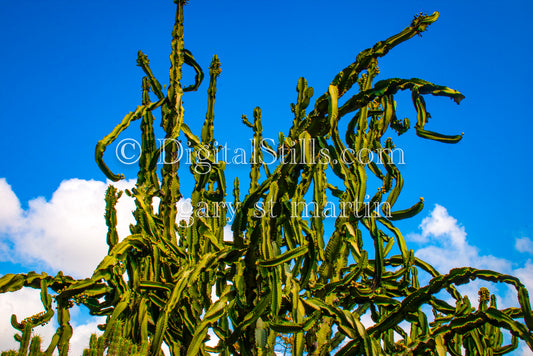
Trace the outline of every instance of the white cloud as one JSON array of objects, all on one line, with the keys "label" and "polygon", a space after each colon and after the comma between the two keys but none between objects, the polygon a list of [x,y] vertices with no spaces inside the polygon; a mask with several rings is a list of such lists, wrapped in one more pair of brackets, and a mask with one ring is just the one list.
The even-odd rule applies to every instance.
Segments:
[{"label": "white cloud", "polygon": [[12,190],[11,187],[4,178],[0,178],[0,198],[2,202],[0,205],[0,233],[5,232],[9,232],[9,229],[16,225],[19,218],[22,212],[19,200]]},{"label": "white cloud", "polygon": [[170,349],[168,345],[164,342],[163,341],[161,348],[163,352],[164,355],[166,356],[170,356],[171,352],[170,354]]},{"label": "white cloud", "polygon": [[[60,270],[75,277],[88,277],[107,252],[106,236],[107,230],[104,219],[105,205],[104,197],[107,183],[91,180],[70,179],[62,182],[49,201],[41,197],[29,201],[27,210],[23,211],[14,193],[4,180],[0,180],[0,199],[8,201],[0,213],[0,230],[5,232],[2,247],[2,258],[25,265],[43,264],[45,268],[50,268],[49,272],[54,273]],[[117,205],[118,233],[122,238],[129,235],[129,224],[134,221],[131,212],[134,208],[133,199],[123,194]],[[114,184],[120,189],[133,187],[133,181],[126,181]]]},{"label": "white cloud", "polygon": [[505,273],[509,273],[512,269],[512,263],[508,260],[490,255],[480,255],[478,248],[469,244],[467,240],[467,235],[463,226],[459,225],[456,219],[449,215],[446,209],[437,204],[428,217],[424,218],[420,226],[421,230],[421,234],[413,234],[407,235],[408,238],[420,242],[425,242],[424,246],[416,251],[416,256],[428,262],[435,267],[442,273],[447,273],[451,268],[468,266],[483,269],[489,269]]},{"label": "white cloud", "polygon": [[176,206],[177,210],[176,221],[184,223],[187,226],[191,226],[189,225],[193,223],[192,213],[193,215],[193,207],[191,203],[191,199],[189,198],[185,199],[181,198],[177,203]]},{"label": "white cloud", "polygon": [[[497,256],[479,254],[479,249],[469,243],[465,228],[458,223],[456,219],[449,215],[447,209],[437,204],[428,217],[424,218],[420,226],[421,232],[417,234],[410,234],[406,237],[415,242],[422,243],[423,248],[416,250],[415,255],[433,265],[440,273],[447,273],[451,268],[467,266],[483,269],[488,269],[498,272],[512,275],[518,277],[531,293],[533,289],[533,262],[528,259],[524,266]],[[497,298],[499,308],[511,307],[518,307],[517,293],[514,287],[501,285],[479,280],[475,280],[465,285],[458,286],[459,293],[468,296],[473,307],[478,307],[478,292],[481,287],[487,287]],[[515,248],[520,252],[533,252],[533,242],[527,237],[516,239]],[[524,356],[533,354],[525,343],[521,342],[517,354]]]},{"label": "white cloud", "polygon": [[515,241],[515,249],[520,252],[533,254],[533,241],[527,237],[523,237],[521,238],[517,238]]},{"label": "white cloud", "polygon": [[227,242],[232,242],[233,240],[233,232],[231,229],[231,225],[227,224],[229,225],[225,225],[223,231],[223,240]]},{"label": "white cloud", "polygon": [[522,342],[521,348],[520,346],[517,351],[518,353],[519,351],[519,356],[533,356],[533,352],[526,344]]},{"label": "white cloud", "polygon": [[[48,201],[42,197],[28,201],[28,210],[23,210],[18,198],[4,178],[0,179],[0,260],[14,262],[28,267],[45,269],[51,275],[60,270],[76,278],[84,278],[90,276],[95,267],[107,253],[104,197],[109,183],[93,180],[71,179],[63,181]],[[13,337],[16,331],[11,327],[10,320],[12,314],[16,314],[20,320],[44,310],[40,300],[39,291],[29,288],[24,288],[19,291],[0,294],[0,351],[14,348],[18,349],[18,344]],[[104,318],[90,317],[78,324],[73,319],[71,323],[74,329],[69,354],[81,355],[84,349],[88,347],[90,335],[98,331],[97,325],[105,322]],[[120,240],[130,235],[129,224],[135,222],[131,212],[135,209],[134,200],[123,193],[117,204],[117,228]],[[34,328],[35,333],[41,335],[43,348],[48,345],[57,327],[55,316],[50,323],[43,327]],[[178,205],[179,217],[187,219],[190,215],[190,200],[182,199]],[[134,180],[111,183],[119,190],[130,189],[136,184]],[[157,211],[159,199],[155,198],[153,210]],[[164,353],[169,354],[168,346],[163,345]],[[71,313],[76,313],[74,308]]]},{"label": "white cloud", "polygon": [[[16,314],[18,322],[21,322],[23,319],[44,311],[40,298],[40,291],[29,288],[25,288],[18,291],[0,294],[0,350],[3,351],[13,349],[18,351],[19,343],[14,340],[14,334],[19,332],[11,326],[11,315]],[[39,326],[34,329],[34,335],[40,335],[43,340],[42,345],[48,346],[50,340],[56,329],[55,318],[51,322],[44,326]]]},{"label": "white cloud", "polygon": [[[420,226],[421,232],[417,234],[408,234],[407,239],[422,243],[422,247],[416,251],[415,255],[431,264],[441,273],[447,273],[452,268],[468,266],[481,269],[487,269],[518,277],[530,291],[533,291],[533,263],[529,260],[523,265],[519,265],[515,262],[491,255],[482,255],[477,247],[470,244],[464,227],[459,224],[456,219],[449,215],[447,209],[437,204],[428,217],[424,218]],[[497,296],[498,307],[518,307],[516,291],[513,287],[501,285],[479,280],[474,280],[467,284],[458,286],[460,293],[468,296],[473,306],[477,308],[478,298],[478,292],[481,287],[485,287]],[[516,244],[517,249],[527,247],[528,238],[516,239],[521,242]]]},{"label": "white cloud", "polygon": [[99,337],[103,332],[97,328],[98,324],[102,324],[105,323],[105,317],[94,317],[86,323],[79,325],[72,323],[73,329],[73,334],[69,344],[69,355],[83,355],[83,350],[89,347],[89,341],[92,334],[97,334]]},{"label": "white cloud", "polygon": [[[18,198],[4,179],[0,179],[0,199],[3,203],[0,209],[0,250],[0,259],[28,266],[46,269],[48,273],[52,274],[60,270],[75,277],[86,277],[91,275],[94,268],[107,253],[104,197],[107,184],[101,181],[73,179],[63,181],[48,201],[41,197],[29,201],[27,210],[21,209]],[[16,314],[19,320],[45,310],[40,302],[40,291],[29,288],[24,288],[18,291],[0,294],[0,349],[18,348],[18,343],[12,338],[16,331],[11,327],[10,320],[12,314]],[[71,322],[74,330],[70,345],[70,354],[81,355],[84,348],[88,347],[90,335],[97,331],[96,325],[103,322],[102,318],[97,319],[93,317],[78,324]],[[129,224],[134,221],[131,213],[134,208],[134,201],[123,193],[117,205],[118,234],[122,239],[129,234]],[[42,348],[47,347],[57,327],[55,316],[45,327],[36,327],[33,332],[43,337]],[[124,181],[114,185],[119,189],[132,188],[134,181]]]},{"label": "white cloud", "polygon": [[212,347],[216,347],[220,339],[218,337],[215,333],[210,327],[208,330],[208,333],[209,339],[206,343],[207,346]]},{"label": "white cloud", "polygon": [[[0,238],[0,260],[8,261],[24,265],[46,269],[49,274],[54,274],[60,270],[76,278],[89,277],[94,269],[107,253],[108,249],[106,242],[107,227],[104,220],[105,206],[105,192],[109,184],[101,181],[76,179],[70,179],[62,182],[49,201],[41,197],[29,201],[27,210],[21,209],[19,200],[4,178],[0,178]],[[130,235],[129,225],[135,222],[132,212],[135,208],[134,199],[123,193],[117,204],[117,229],[120,240]],[[178,219],[189,219],[193,210],[189,199],[182,199],[177,203]],[[135,183],[135,179],[111,183],[119,190],[131,189]],[[157,212],[159,199],[155,198],[153,206]]]},{"label": "white cloud", "polygon": [[375,325],[375,322],[372,320],[370,311],[368,311],[360,317],[360,321],[366,329],[367,329]]},{"label": "white cloud", "polygon": [[528,259],[524,267],[518,268],[513,271],[513,275],[519,278],[521,281],[526,287],[530,293],[530,294],[533,293],[533,264],[532,260]]},{"label": "white cloud", "polygon": [[445,235],[448,238],[443,240],[444,244],[459,248],[463,248],[466,242],[466,234],[464,228],[457,224],[457,220],[450,216],[445,208],[437,204],[429,217],[424,218],[421,224],[422,232],[422,236],[426,238],[432,236],[437,237]]},{"label": "white cloud", "polygon": [[[18,350],[19,344],[13,337],[15,333],[21,334],[17,330],[12,327],[10,321],[12,313],[16,315],[19,323],[23,319],[44,311],[40,298],[40,290],[29,288],[24,288],[18,291],[0,294],[0,351],[5,351],[11,349]],[[83,323],[78,324],[71,320],[73,335],[70,341],[69,355],[82,355],[84,349],[88,348],[90,336],[95,333],[99,336],[102,332],[97,329],[97,325],[105,322],[105,317],[91,317]],[[58,325],[56,320],[57,314],[44,326],[38,326],[33,329],[32,336],[39,335],[42,341],[41,346],[41,350],[45,350],[50,343],[52,337],[56,331]],[[71,312],[75,315],[75,309]],[[58,354],[56,350],[53,354]]]}]

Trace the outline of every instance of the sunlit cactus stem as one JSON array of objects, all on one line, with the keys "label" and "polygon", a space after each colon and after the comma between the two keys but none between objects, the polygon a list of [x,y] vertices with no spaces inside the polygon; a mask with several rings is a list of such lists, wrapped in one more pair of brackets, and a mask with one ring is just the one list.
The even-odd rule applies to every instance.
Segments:
[{"label": "sunlit cactus stem", "polygon": [[[355,61],[344,68],[311,104],[314,92],[303,77],[296,84],[296,102],[291,105],[292,125],[278,133],[279,143],[272,145],[264,140],[263,123],[268,119],[257,106],[252,113],[253,121],[244,114],[240,119],[251,131],[254,148],[249,160],[249,176],[236,177],[232,187],[226,184],[226,163],[216,158],[221,149],[215,134],[215,101],[218,81],[223,80],[219,58],[215,54],[210,64],[205,119],[199,134],[195,134],[185,119],[183,95],[200,88],[204,74],[191,52],[184,48],[184,0],[175,0],[177,10],[172,35],[168,88],[162,85],[152,72],[148,56],[139,50],[136,62],[144,74],[140,105],[124,116],[118,125],[96,145],[95,160],[106,177],[115,182],[125,177],[110,170],[104,160],[104,152],[134,120],[140,120],[141,148],[136,186],[124,192],[135,200],[134,223],[130,225],[130,235],[119,238],[116,206],[123,193],[110,184],[105,197],[108,253],[89,277],[77,280],[61,273],[51,277],[45,273],[9,274],[0,277],[0,293],[12,292],[28,286],[40,290],[44,311],[18,322],[15,315],[11,318],[21,350],[5,352],[1,355],[67,355],[73,331],[69,309],[82,304],[94,315],[107,317],[100,336],[93,335],[83,356],[124,355],[162,355],[165,345],[174,356],[219,355],[255,356],[290,350],[293,355],[463,355],[498,355],[514,351],[521,339],[533,350],[533,317],[528,291],[519,279],[496,272],[463,267],[442,274],[410,250],[395,221],[412,218],[424,209],[424,198],[411,197],[411,204],[400,198],[404,184],[399,163],[394,160],[395,144],[391,134],[415,133],[419,137],[445,143],[458,143],[464,135],[446,135],[428,130],[427,95],[448,97],[458,104],[465,97],[456,90],[416,78],[378,80],[380,59],[396,46],[424,31],[439,15],[418,14],[404,30],[359,53]],[[516,290],[518,307],[498,309],[495,296],[487,288],[481,288],[477,305],[459,293],[456,287],[476,279],[489,283],[504,283]],[[398,120],[395,96],[402,91],[410,92],[417,118]],[[59,325],[45,351],[39,351],[44,341],[30,335],[34,327],[49,322],[55,315]],[[190,167],[179,169],[178,154],[182,143],[187,143]],[[196,72],[192,85],[182,85],[182,69],[185,64]],[[181,187],[178,172],[192,175],[193,187]],[[160,117],[165,140],[156,139],[155,118]],[[263,162],[265,151],[278,159],[270,165]],[[511,344],[504,344],[505,335],[511,335]],[[369,162],[371,156],[379,158],[379,162]]]}]

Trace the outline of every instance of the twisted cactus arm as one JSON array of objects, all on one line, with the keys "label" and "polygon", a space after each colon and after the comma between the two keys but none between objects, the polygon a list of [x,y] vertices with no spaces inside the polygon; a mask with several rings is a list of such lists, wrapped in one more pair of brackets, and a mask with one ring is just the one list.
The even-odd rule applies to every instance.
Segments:
[{"label": "twisted cactus arm", "polygon": [[[24,287],[40,289],[44,312],[19,322],[14,315],[12,325],[22,333],[18,338],[22,352],[40,354],[40,341],[29,339],[32,327],[49,321],[55,314],[51,298],[55,298],[59,327],[45,353],[66,354],[72,333],[69,310],[75,304],[84,304],[93,315],[107,316],[103,337],[93,336],[84,355],[120,354],[159,355],[165,342],[173,355],[218,353],[222,355],[270,355],[283,335],[294,355],[362,355],[461,354],[463,347],[470,354],[504,354],[515,349],[520,338],[533,350],[533,319],[528,292],[517,278],[490,271],[459,267],[444,275],[414,255],[394,221],[413,217],[423,209],[423,198],[408,207],[397,208],[404,181],[394,156],[394,141],[386,135],[389,128],[402,135],[410,130],[410,119],[398,120],[394,95],[409,89],[417,115],[414,130],[419,137],[447,143],[458,143],[463,135],[446,135],[425,130],[429,115],[423,95],[446,96],[458,103],[465,97],[458,91],[417,78],[375,80],[379,74],[378,60],[396,46],[422,32],[439,16],[418,14],[407,28],[357,55],[356,60],[335,76],[325,93],[317,98],[308,113],[314,91],[303,77],[298,80],[296,102],[290,105],[294,120],[287,133],[280,132],[277,148],[270,147],[263,139],[261,108],[254,108],[252,121],[243,115],[242,122],[252,130],[254,146],[250,164],[250,184],[243,199],[238,177],[234,181],[232,205],[226,201],[225,163],[218,161],[214,129],[216,88],[222,69],[216,54],[210,65],[206,116],[199,136],[184,121],[183,94],[200,87],[204,74],[190,52],[184,48],[183,9],[186,1],[179,0],[172,35],[169,78],[167,93],[151,71],[147,55],[139,51],[137,61],[143,72],[141,105],[96,145],[95,159],[105,175],[114,182],[124,177],[111,171],[103,161],[104,150],[135,120],[141,119],[142,144],[136,187],[125,193],[135,199],[135,223],[130,228],[132,234],[119,242],[115,206],[122,193],[110,185],[105,195],[108,253],[89,278],[76,280],[60,273],[54,277],[33,273],[0,276],[0,292],[16,291]],[[497,309],[495,297],[482,288],[477,310],[455,288],[474,279],[515,286],[520,308]],[[177,158],[181,136],[188,141],[194,185],[191,192],[192,218],[179,216],[176,205],[182,196],[178,175],[179,163]],[[157,108],[161,113],[161,125],[165,133],[165,142],[157,146],[153,127]],[[196,73],[194,83],[184,88],[181,83],[183,64],[192,66]],[[280,161],[272,168],[263,163],[263,149],[276,154]],[[234,217],[231,240],[223,237],[229,211]],[[339,130],[339,120],[351,114],[343,136]],[[365,328],[360,318],[369,313],[375,325]],[[220,340],[210,348],[205,343],[213,332]],[[512,335],[511,344],[504,346],[502,332],[506,330]],[[419,272],[430,274],[431,280],[422,287]],[[334,219],[334,229],[329,233],[324,219]],[[339,104],[356,83],[359,90]],[[451,305],[438,293],[447,293],[457,305]],[[166,162],[158,174],[157,164],[163,154]],[[370,194],[367,187],[377,184],[378,190]],[[153,210],[156,198],[160,199],[159,209]],[[379,164],[370,160],[371,154],[379,158]],[[431,307],[433,318],[423,312]],[[391,255],[396,243],[399,255]]]}]

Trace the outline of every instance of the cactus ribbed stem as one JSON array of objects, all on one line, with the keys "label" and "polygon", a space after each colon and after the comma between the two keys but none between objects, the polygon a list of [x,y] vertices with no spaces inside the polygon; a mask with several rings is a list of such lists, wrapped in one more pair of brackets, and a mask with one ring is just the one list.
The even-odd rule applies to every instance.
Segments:
[{"label": "cactus ribbed stem", "polygon": [[[445,135],[425,129],[429,116],[424,95],[449,97],[458,104],[464,97],[461,92],[417,78],[376,80],[379,73],[378,61],[397,45],[419,34],[439,16],[418,14],[407,28],[366,50],[334,77],[326,92],[310,105],[314,92],[303,77],[298,80],[296,103],[291,104],[292,126],[278,135],[280,141],[275,145],[264,140],[262,109],[255,107],[251,123],[244,114],[241,121],[252,130],[253,150],[250,157],[249,186],[243,188],[247,195],[242,199],[239,177],[234,180],[232,204],[227,202],[226,163],[216,159],[221,149],[215,141],[215,97],[222,66],[215,54],[209,67],[206,116],[199,137],[184,121],[183,95],[200,87],[204,74],[190,51],[184,48],[184,0],[175,0],[177,10],[172,35],[168,89],[166,94],[150,68],[148,57],[139,51],[137,61],[143,72],[141,105],[125,116],[113,131],[98,142],[94,157],[105,175],[114,182],[125,177],[110,171],[103,159],[104,150],[135,120],[141,119],[142,146],[136,187],[125,192],[135,200],[135,223],[130,226],[131,234],[119,242],[115,206],[122,193],[111,185],[105,194],[108,253],[89,278],[78,280],[62,274],[6,274],[0,278],[0,292],[16,291],[25,286],[40,289],[44,311],[19,322],[12,316],[12,326],[22,333],[14,337],[20,344],[18,355],[41,355],[39,338],[30,339],[33,327],[47,322],[57,313],[58,328],[44,354],[68,355],[73,329],[70,323],[70,308],[83,303],[94,315],[107,316],[103,336],[92,335],[83,356],[161,355],[164,342],[172,355],[272,355],[280,347],[297,355],[382,355],[399,354],[460,355],[464,348],[469,355],[504,354],[516,349],[520,338],[533,350],[533,319],[528,291],[519,279],[495,272],[464,267],[440,275],[430,264],[415,257],[394,221],[415,217],[425,206],[422,198],[405,207],[398,207],[404,183],[399,162],[395,162],[393,139],[386,135],[389,128],[401,135],[410,130],[410,121],[397,119],[395,95],[405,90],[410,92],[416,115],[415,133],[420,137],[446,143],[458,143],[463,135]],[[476,279],[515,287],[520,308],[497,309],[496,300],[488,289],[481,289],[477,310],[454,286]],[[177,160],[182,138],[186,138],[193,182],[190,217],[178,215],[177,203],[182,199]],[[189,65],[196,73],[193,85],[182,86],[182,66]],[[156,140],[154,127],[154,111],[160,110],[164,141]],[[426,272],[433,278],[424,286],[418,272]],[[278,157],[271,165],[263,161],[265,152]],[[375,324],[367,328],[360,321],[369,314]],[[511,344],[503,345],[503,331],[512,334]],[[234,217],[231,236],[227,236],[228,217]],[[325,219],[332,219],[334,230],[329,233]],[[216,337],[219,343],[209,346],[205,342]],[[157,168],[158,161],[164,161],[160,172]],[[371,156],[379,158],[378,162],[369,162]],[[1,355],[17,355],[14,350]],[[153,207],[159,197],[159,210]],[[347,126],[338,123],[344,117]],[[366,188],[378,186],[372,193]]]}]

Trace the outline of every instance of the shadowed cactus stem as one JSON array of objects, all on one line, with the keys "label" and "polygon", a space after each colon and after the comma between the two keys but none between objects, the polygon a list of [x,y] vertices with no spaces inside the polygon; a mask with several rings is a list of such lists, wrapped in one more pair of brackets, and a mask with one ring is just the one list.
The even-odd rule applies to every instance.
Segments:
[{"label": "shadowed cactus stem", "polygon": [[[255,148],[250,164],[249,187],[242,187],[235,178],[232,202],[227,201],[226,164],[217,159],[218,148],[214,134],[216,86],[221,74],[221,63],[215,54],[210,65],[205,120],[199,136],[191,131],[185,119],[182,96],[200,87],[204,74],[190,51],[184,49],[184,1],[175,1],[177,8],[171,43],[169,82],[166,92],[151,70],[147,55],[139,51],[137,63],[143,72],[141,105],[126,115],[115,129],[96,144],[95,158],[106,177],[116,182],[125,176],[111,171],[104,161],[104,150],[135,120],[141,120],[142,149],[136,186],[124,192],[135,199],[134,223],[130,228],[132,234],[119,242],[115,206],[122,193],[111,185],[105,195],[108,253],[89,278],[77,280],[62,274],[8,274],[0,277],[0,292],[16,291],[24,287],[40,289],[44,312],[20,324],[13,317],[13,325],[19,332],[20,354],[40,355],[40,339],[29,340],[32,328],[56,316],[59,327],[43,354],[67,354],[72,333],[69,310],[76,304],[84,304],[92,315],[107,316],[102,337],[92,336],[84,356],[111,355],[162,355],[162,345],[166,343],[172,355],[272,355],[282,336],[294,355],[460,355],[464,348],[468,355],[504,354],[516,349],[520,338],[533,350],[533,318],[527,290],[517,277],[463,266],[441,275],[428,263],[416,257],[393,222],[415,216],[423,209],[424,199],[413,199],[413,206],[400,206],[398,199],[403,187],[403,178],[393,156],[395,148],[389,129],[403,135],[412,127],[419,137],[446,143],[458,143],[463,135],[444,135],[426,129],[429,115],[424,97],[428,95],[447,97],[459,104],[464,97],[459,91],[416,78],[394,78],[377,81],[379,60],[397,45],[425,31],[439,16],[418,14],[404,30],[359,53],[354,61],[335,76],[325,92],[318,96],[303,77],[298,80],[296,102],[291,104],[292,124],[279,133],[277,146],[273,147],[263,139],[261,108],[253,109],[251,120],[244,114],[241,121],[250,128]],[[482,289],[477,310],[455,288],[476,279],[509,285],[516,290],[519,308],[497,309],[496,298],[486,289]],[[195,180],[190,199],[193,209],[190,221],[180,221],[176,205],[183,195],[178,173],[188,174],[178,162],[178,139],[186,140],[191,150],[189,172]],[[400,120],[396,116],[396,93],[410,91],[417,118]],[[193,84],[182,85],[182,66],[191,66],[196,73]],[[158,116],[166,139],[158,147],[153,124]],[[263,152],[277,155],[278,161],[270,166],[263,162]],[[223,232],[230,216],[234,216],[229,237]],[[362,324],[362,315],[370,315],[374,325]],[[512,335],[511,345],[504,345],[504,332]],[[346,120],[346,132],[339,132],[340,120]],[[369,160],[371,153],[380,159],[379,165]],[[325,218],[334,222],[334,229],[327,229]],[[157,163],[164,154],[165,162],[159,172]]]}]

